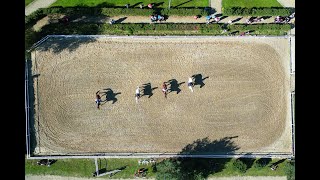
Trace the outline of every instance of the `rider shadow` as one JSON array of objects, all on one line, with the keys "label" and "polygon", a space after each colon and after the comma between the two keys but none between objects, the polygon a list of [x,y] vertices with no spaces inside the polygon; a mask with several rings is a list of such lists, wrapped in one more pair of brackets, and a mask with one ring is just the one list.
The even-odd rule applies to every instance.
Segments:
[{"label": "rider shadow", "polygon": [[105,100],[101,101],[105,103],[104,104],[109,101],[113,101],[112,102],[113,105],[117,100],[117,98],[115,96],[119,94],[121,94],[121,92],[115,93],[114,93],[112,89],[108,88],[106,89],[104,89],[103,93],[102,91],[102,96],[105,96]]},{"label": "rider shadow", "polygon": [[170,84],[170,89],[169,87],[170,93],[174,91],[176,91],[178,95],[178,93],[182,90],[178,87],[182,84],[186,82],[177,83],[179,82],[175,79],[172,79],[167,82]]},{"label": "rider shadow", "polygon": [[201,88],[205,85],[203,81],[208,78],[210,77],[208,76],[204,78],[202,78],[202,74],[196,74],[191,76],[194,78],[194,85],[200,85],[200,89]]},{"label": "rider shadow", "polygon": [[153,88],[151,87],[151,83],[145,83],[147,84],[143,84],[143,95],[142,96],[148,95],[148,99],[149,98],[153,95],[153,92],[151,92],[159,87],[155,87]]}]

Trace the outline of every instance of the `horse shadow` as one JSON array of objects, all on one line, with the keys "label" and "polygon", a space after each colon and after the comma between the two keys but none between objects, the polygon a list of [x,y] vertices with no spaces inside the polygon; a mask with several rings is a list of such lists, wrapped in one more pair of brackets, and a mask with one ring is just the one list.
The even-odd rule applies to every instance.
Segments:
[{"label": "horse shadow", "polygon": [[201,88],[205,85],[203,81],[208,78],[210,77],[208,76],[204,78],[203,78],[202,74],[196,74],[191,76],[194,78],[194,85],[200,85],[200,89]]},{"label": "horse shadow", "polygon": [[103,98],[104,96],[105,98],[106,99],[101,101],[105,103],[102,104],[104,104],[109,101],[113,101],[112,102],[113,105],[117,100],[116,96],[119,94],[121,94],[121,92],[115,93],[114,92],[112,89],[108,88],[106,89],[102,89],[105,91],[101,92]]},{"label": "horse shadow", "polygon": [[143,84],[143,90],[142,88],[143,92],[143,95],[142,96],[148,95],[148,99],[149,98],[153,95],[153,92],[151,92],[159,87],[156,87],[152,88],[151,83],[145,83],[147,84]]},{"label": "horse shadow", "polygon": [[182,84],[186,82],[177,83],[179,82],[175,79],[172,79],[167,82],[170,84],[170,89],[169,87],[170,93],[174,91],[176,91],[178,95],[178,93],[182,90],[178,87]]}]

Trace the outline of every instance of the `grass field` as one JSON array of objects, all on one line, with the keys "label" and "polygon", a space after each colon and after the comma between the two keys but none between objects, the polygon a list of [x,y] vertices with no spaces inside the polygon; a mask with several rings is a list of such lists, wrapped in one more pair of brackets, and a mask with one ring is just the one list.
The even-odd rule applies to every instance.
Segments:
[{"label": "grass field", "polygon": [[[95,170],[95,164],[93,159],[59,159],[49,167],[45,166],[40,166],[35,163],[39,160],[25,160],[25,175],[53,175],[62,176],[85,177],[92,177],[92,174]],[[216,162],[222,161],[226,161],[225,168],[219,172],[208,175],[211,177],[236,176],[285,176],[284,168],[286,161],[279,163],[278,167],[276,171],[272,171],[269,166],[273,163],[278,162],[284,160],[278,159],[270,159],[270,162],[265,166],[261,168],[255,168],[252,164],[256,159],[248,159],[247,167],[249,165],[247,172],[243,173],[238,172],[233,169],[231,159],[217,159]],[[99,168],[104,168],[107,163],[107,171],[113,170],[121,167],[126,166],[124,170],[111,177],[114,178],[132,178],[135,171],[140,168],[147,168],[148,172],[147,177],[155,178],[156,172],[152,172],[152,165],[141,165],[139,166],[137,162],[140,159],[131,159],[98,159]],[[110,178],[107,176],[103,176],[103,178]]]},{"label": "grass field", "polygon": [[26,6],[35,0],[25,0],[25,6]]},{"label": "grass field", "polygon": [[[94,159],[59,159],[53,164],[49,167],[45,166],[40,166],[35,163],[39,160],[26,160],[25,165],[25,174],[40,175],[55,175],[62,176],[85,177],[92,177],[92,174],[95,170],[95,164]],[[131,159],[98,159],[98,164],[100,169],[107,167],[107,171],[114,170],[118,168],[124,167],[126,168],[112,177],[115,178],[133,178],[134,172],[138,169],[143,167],[148,169],[148,176],[154,176],[151,165],[145,166],[147,165],[138,165],[138,159]]]},{"label": "grass field", "polygon": [[[80,6],[89,6],[91,7],[100,5],[121,6],[125,7],[125,4],[130,4],[130,6],[139,7],[139,4],[142,3],[146,6],[150,3],[155,3],[158,7],[163,8],[167,8],[169,4],[169,0],[116,0],[118,1],[110,0],[62,0],[58,0],[53,4],[50,6],[61,6],[65,7]],[[204,7],[208,6],[208,0],[172,0],[171,5],[171,7]]]},{"label": "grass field", "polygon": [[222,0],[222,6],[223,8],[232,7],[244,7],[248,8],[257,7],[282,7],[282,5],[276,0]]}]

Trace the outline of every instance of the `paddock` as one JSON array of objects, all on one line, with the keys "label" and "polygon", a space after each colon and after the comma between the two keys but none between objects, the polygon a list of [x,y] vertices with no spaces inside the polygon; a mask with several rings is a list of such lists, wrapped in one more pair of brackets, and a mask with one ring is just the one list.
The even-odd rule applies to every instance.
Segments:
[{"label": "paddock", "polygon": [[[123,153],[222,154],[253,153],[270,154],[293,154],[290,75],[290,44],[289,37],[156,37],[78,36],[51,36],[39,44],[31,53],[31,60],[28,67],[29,75],[30,106],[32,110],[29,118],[34,129],[35,155],[93,155],[101,153]],[[102,93],[102,103],[100,109],[96,109],[95,94],[98,90]],[[187,85],[188,78],[194,75],[197,79],[192,93]],[[168,87],[173,90],[165,98],[161,90],[163,82],[168,82]],[[142,90],[147,85],[147,89],[141,91],[142,97],[135,103],[135,90],[138,85]]]}]

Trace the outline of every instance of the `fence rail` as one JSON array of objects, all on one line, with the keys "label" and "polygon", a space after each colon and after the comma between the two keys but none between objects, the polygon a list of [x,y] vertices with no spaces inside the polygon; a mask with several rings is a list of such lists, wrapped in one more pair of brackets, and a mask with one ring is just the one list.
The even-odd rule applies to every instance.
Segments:
[{"label": "fence rail", "polygon": [[242,153],[225,154],[221,154],[213,155],[215,154],[197,155],[186,155],[170,153],[158,153],[160,154],[152,153],[117,153],[111,154],[113,153],[107,153],[99,155],[98,154],[92,155],[66,155],[36,156],[30,157],[27,159],[67,159],[90,158],[92,159],[97,158],[162,158],[179,157],[200,158],[240,158],[238,157],[245,158],[290,158],[294,157],[294,155],[290,153],[252,153],[244,152]]},{"label": "fence rail", "polygon": [[27,158],[30,158],[30,133],[29,116],[29,108],[30,110],[29,103],[29,91],[28,87],[29,83],[28,64],[28,60],[26,60],[25,63],[25,106],[26,122],[26,146],[27,154]]}]

